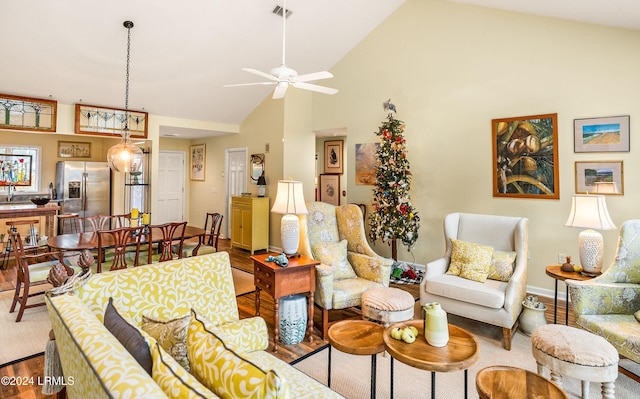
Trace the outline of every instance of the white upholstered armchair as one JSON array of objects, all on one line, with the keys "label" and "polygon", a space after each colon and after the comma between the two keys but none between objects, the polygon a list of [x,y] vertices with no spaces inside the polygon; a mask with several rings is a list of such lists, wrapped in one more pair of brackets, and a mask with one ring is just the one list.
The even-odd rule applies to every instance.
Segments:
[{"label": "white upholstered armchair", "polygon": [[304,256],[320,261],[320,265],[316,266],[316,280],[315,305],[322,310],[322,325],[321,330],[322,338],[326,339],[329,322],[328,311],[332,309],[342,309],[361,305],[361,295],[369,288],[389,286],[390,270],[394,260],[381,257],[372,250],[366,238],[361,210],[357,205],[350,204],[337,207],[323,202],[312,202],[307,204],[308,215],[300,215],[300,237],[299,252]]},{"label": "white upholstered armchair", "polygon": [[[446,250],[444,256],[427,264],[420,290],[420,303],[424,305],[431,302],[439,302],[444,310],[449,313],[501,327],[503,331],[503,345],[506,350],[511,350],[511,341],[526,293],[528,247],[528,218],[461,213],[451,213],[444,218],[444,232],[446,243]],[[458,240],[465,243],[479,244],[485,248],[492,248],[488,255],[492,270],[489,278],[482,282],[448,273],[452,254],[452,240]],[[496,272],[495,264],[509,265],[502,270],[508,270],[507,275]]]}]

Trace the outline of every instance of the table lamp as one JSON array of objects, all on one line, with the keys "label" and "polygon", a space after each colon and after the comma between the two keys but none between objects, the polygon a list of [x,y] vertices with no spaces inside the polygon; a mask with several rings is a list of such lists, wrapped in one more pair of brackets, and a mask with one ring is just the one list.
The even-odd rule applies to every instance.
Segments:
[{"label": "table lamp", "polygon": [[596,182],[594,183],[595,187],[595,191],[594,192],[598,194],[619,194],[619,192],[617,186],[615,182]]},{"label": "table lamp", "polygon": [[273,206],[271,212],[282,214],[284,215],[281,220],[281,239],[283,251],[289,258],[297,255],[299,240],[299,218],[295,215],[308,214],[304,199],[302,182],[290,180],[279,180],[278,182],[276,198]]},{"label": "table lamp", "polygon": [[572,205],[569,217],[564,226],[586,228],[579,235],[579,251],[580,261],[583,269],[582,274],[589,276],[595,276],[601,273],[603,262],[603,239],[602,234],[592,229],[605,230],[615,229],[616,227],[609,215],[606,204],[605,196],[601,195],[574,195],[572,199]]}]

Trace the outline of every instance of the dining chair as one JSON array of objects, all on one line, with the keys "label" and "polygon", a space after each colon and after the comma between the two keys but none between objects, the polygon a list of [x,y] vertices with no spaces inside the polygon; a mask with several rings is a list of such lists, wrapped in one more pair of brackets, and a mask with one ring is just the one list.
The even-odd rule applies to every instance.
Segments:
[{"label": "dining chair", "polygon": [[157,249],[157,254],[152,254],[152,250],[148,250],[148,263],[155,263],[182,258],[183,256],[183,248],[185,232],[187,221],[181,222],[171,222],[158,225],[149,225],[149,240],[153,242]]},{"label": "dining chair", "polygon": [[25,309],[41,306],[46,304],[44,302],[28,304],[27,302],[30,297],[37,295],[44,294],[45,290],[40,291],[36,293],[30,293],[31,287],[47,283],[47,278],[52,267],[60,262],[64,265],[68,275],[81,272],[80,266],[74,266],[64,258],[64,252],[60,251],[30,254],[26,253],[22,238],[18,231],[11,231],[9,235],[9,239],[14,250],[16,266],[16,287],[9,313],[13,313],[18,305],[18,313],[16,318],[16,322],[20,322]]},{"label": "dining chair", "polygon": [[[98,244],[97,273],[101,273],[104,266],[109,266],[110,271],[128,268],[130,261],[134,267],[145,263],[140,263],[140,255],[141,241],[143,237],[143,227],[123,227],[110,230],[97,230]],[[135,251],[128,251],[128,248],[135,248]]]},{"label": "dining chair", "polygon": [[95,215],[76,219],[78,222],[78,229],[80,233],[91,232],[96,232],[100,230],[108,230],[114,228],[123,227],[125,226],[118,226],[118,222],[115,220],[115,216],[107,215]]},{"label": "dining chair", "polygon": [[[112,228],[115,228],[130,227],[131,213],[130,213],[125,214],[113,215],[111,216],[112,220]],[[136,227],[138,226],[134,226],[132,227]]]},{"label": "dining chair", "polygon": [[[184,242],[182,253],[183,257],[188,257],[213,253],[217,252],[219,238],[223,215],[219,213],[206,213],[205,223],[204,227],[205,233],[196,239]],[[178,251],[174,244],[174,252]],[[196,252],[195,250],[198,245],[200,245]]]}]

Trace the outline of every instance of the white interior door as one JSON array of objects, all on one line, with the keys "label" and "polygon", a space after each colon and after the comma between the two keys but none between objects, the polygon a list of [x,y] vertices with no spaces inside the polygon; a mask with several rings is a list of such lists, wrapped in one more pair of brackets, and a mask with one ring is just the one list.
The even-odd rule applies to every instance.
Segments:
[{"label": "white interior door", "polygon": [[225,154],[226,160],[225,172],[226,180],[226,210],[226,237],[231,237],[230,226],[231,210],[230,212],[231,202],[231,197],[239,195],[247,190],[247,158],[248,160],[247,148],[236,148],[234,149],[227,149]]},{"label": "white interior door", "polygon": [[158,187],[156,191],[157,195],[154,198],[154,213],[151,217],[154,224],[164,223],[174,221],[185,221],[184,214],[185,156],[185,152],[164,151],[160,151],[157,170],[158,176],[157,183]]}]

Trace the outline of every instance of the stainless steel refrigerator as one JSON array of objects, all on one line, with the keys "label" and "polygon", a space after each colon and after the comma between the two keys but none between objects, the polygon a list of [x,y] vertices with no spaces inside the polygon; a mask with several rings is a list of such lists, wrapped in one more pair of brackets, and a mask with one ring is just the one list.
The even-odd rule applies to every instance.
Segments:
[{"label": "stainless steel refrigerator", "polygon": [[[111,211],[111,173],[107,162],[60,161],[56,164],[56,187],[60,209],[60,213],[77,213],[79,217],[84,217],[96,215],[109,215]],[[71,227],[66,224],[62,233],[69,233]]]}]

